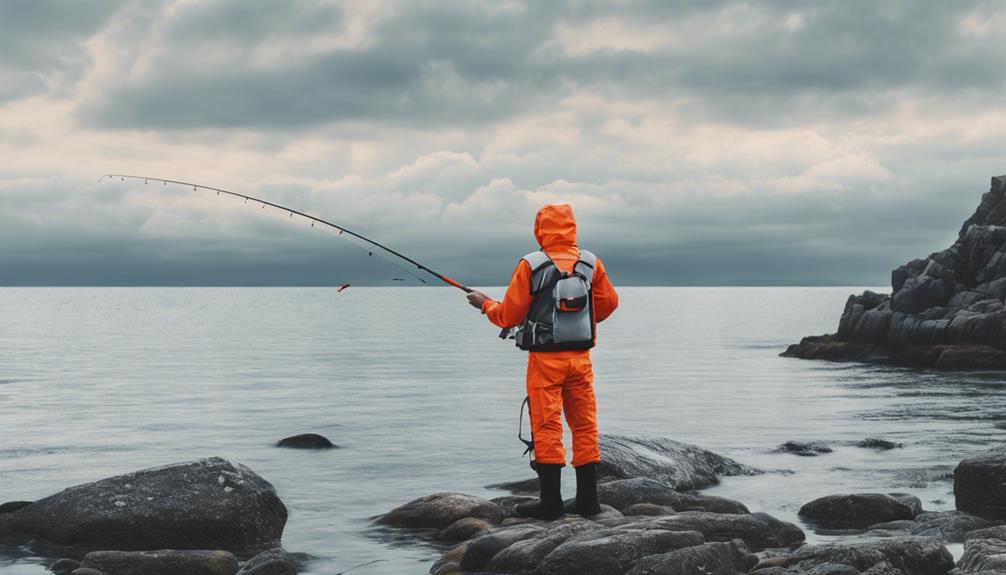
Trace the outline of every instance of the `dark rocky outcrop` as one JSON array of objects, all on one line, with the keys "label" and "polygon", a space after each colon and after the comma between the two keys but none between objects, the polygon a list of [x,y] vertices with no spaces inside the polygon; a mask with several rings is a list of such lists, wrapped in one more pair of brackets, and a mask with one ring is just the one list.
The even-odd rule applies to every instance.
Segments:
[{"label": "dark rocky outcrop", "polygon": [[759,575],[824,575],[829,573],[854,575],[858,573],[868,573],[872,575],[944,575],[954,567],[952,554],[938,539],[926,537],[899,537],[863,542],[804,546],[779,561],[780,565],[769,570],[758,570]]},{"label": "dark rocky outcrop", "polygon": [[666,553],[649,556],[637,562],[628,575],[698,574],[707,575],[738,575],[746,573],[758,562],[758,558],[749,551],[742,540],[727,542],[717,542],[696,546],[692,546]]},{"label": "dark rocky outcrop", "polygon": [[317,450],[338,448],[331,441],[322,435],[310,433],[292,436],[285,438],[277,442],[276,446],[282,448],[305,449],[312,449]]},{"label": "dark rocky outcrop", "polygon": [[921,510],[921,502],[916,498],[899,494],[859,493],[861,494],[851,494],[831,495],[819,498],[802,506],[798,512],[801,517],[823,524],[861,526],[900,520],[913,520]]},{"label": "dark rocky outcrop", "polygon": [[964,552],[957,564],[958,568],[965,573],[971,574],[980,573],[995,573],[999,574],[1006,573],[1006,540],[1000,538],[1001,532],[994,535],[975,533],[970,535],[964,544]]},{"label": "dark rocky outcrop", "polygon": [[33,502],[27,501],[13,501],[0,504],[0,514],[12,513],[30,505]]},{"label": "dark rocky outcrop", "polygon": [[875,438],[868,438],[853,444],[857,447],[868,449],[874,449],[880,451],[886,451],[898,448],[902,448],[903,444],[894,442],[887,440]]},{"label": "dark rocky outcrop", "polygon": [[158,550],[156,551],[98,551],[87,554],[81,566],[99,571],[108,575],[149,575],[157,573],[195,575],[236,575],[240,566],[234,555],[225,551],[175,550]]},{"label": "dark rocky outcrop", "polygon": [[960,462],[954,472],[954,491],[957,509],[989,519],[1006,519],[1006,449],[1000,448]]},{"label": "dark rocky outcrop", "polygon": [[111,549],[126,551],[169,549],[222,549],[238,555],[250,555],[262,549],[278,546],[286,523],[287,511],[272,485],[247,467],[217,457],[175,464],[140,471],[69,488],[11,513],[0,515],[0,541],[12,542],[41,541],[84,551]]},{"label": "dark rocky outcrop", "polygon": [[956,241],[950,248],[907,263],[892,272],[892,295],[868,292],[848,298],[835,335],[806,337],[781,355],[809,359],[874,362],[944,369],[1006,369],[1006,309],[1003,304],[1006,293],[1006,176],[992,177],[991,190],[984,195],[977,211],[963,224]]},{"label": "dark rocky outcrop", "polygon": [[807,442],[787,441],[776,448],[775,452],[789,453],[801,456],[816,456],[820,454],[832,453],[832,448],[822,442],[816,441]]},{"label": "dark rocky outcrop", "polygon": [[575,538],[560,545],[547,555],[535,571],[542,575],[605,575],[625,573],[641,558],[674,550],[703,544],[704,540],[701,534],[688,531],[670,531],[655,529],[630,532],[613,530],[598,537],[582,538]]}]

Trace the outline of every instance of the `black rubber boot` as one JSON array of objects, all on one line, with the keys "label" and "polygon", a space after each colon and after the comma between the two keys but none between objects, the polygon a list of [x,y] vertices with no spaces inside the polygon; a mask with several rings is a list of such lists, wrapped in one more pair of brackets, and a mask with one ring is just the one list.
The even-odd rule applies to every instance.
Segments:
[{"label": "black rubber boot", "polygon": [[576,513],[582,516],[590,516],[599,514],[601,510],[598,502],[596,472],[598,463],[591,463],[575,467],[577,488],[576,495]]},{"label": "black rubber boot", "polygon": [[517,504],[515,512],[524,517],[551,520],[557,519],[563,516],[563,504],[561,496],[561,470],[563,466],[559,464],[547,464],[537,463],[536,470],[539,478],[540,490],[540,501]]}]

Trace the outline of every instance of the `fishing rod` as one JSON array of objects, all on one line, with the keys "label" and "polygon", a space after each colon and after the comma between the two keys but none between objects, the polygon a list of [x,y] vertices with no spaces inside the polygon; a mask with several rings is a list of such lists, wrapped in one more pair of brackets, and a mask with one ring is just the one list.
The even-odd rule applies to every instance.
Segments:
[{"label": "fishing rod", "polygon": [[[151,181],[160,182],[165,186],[169,183],[188,187],[192,186],[193,191],[203,190],[212,191],[244,199],[246,204],[249,201],[257,202],[264,207],[269,206],[289,213],[291,218],[294,214],[312,221],[312,227],[317,223],[324,225],[339,231],[339,235],[347,234],[360,240],[410,264],[414,265],[418,269],[426,272],[447,284],[472,294],[472,289],[436,271],[401,253],[351,230],[323,219],[288,207],[255,197],[219,188],[189,182],[160,178],[122,174],[107,174],[98,179],[100,184],[105,178],[111,179],[117,177],[123,182],[127,179],[144,180],[145,185]],[[404,270],[423,283],[428,283],[408,270]],[[373,256],[373,252],[368,250],[369,254]]]}]

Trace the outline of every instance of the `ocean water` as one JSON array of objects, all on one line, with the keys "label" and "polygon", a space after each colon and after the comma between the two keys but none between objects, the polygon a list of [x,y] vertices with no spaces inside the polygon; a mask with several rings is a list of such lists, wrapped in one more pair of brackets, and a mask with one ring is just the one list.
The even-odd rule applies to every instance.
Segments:
[{"label": "ocean water", "polygon": [[[331,574],[380,559],[352,573],[424,573],[439,555],[437,549],[405,541],[373,526],[372,517],[414,498],[443,489],[496,497],[484,485],[531,476],[516,435],[518,410],[523,396],[523,356],[452,288],[352,288],[341,293],[324,288],[4,288],[0,298],[0,501],[40,498],[68,486],[152,466],[216,455],[246,464],[273,483],[291,512],[283,540],[288,549],[316,555],[310,573]],[[739,499],[751,507],[797,523],[796,509],[815,497],[838,492],[901,491],[917,494],[931,511],[954,508],[950,474],[958,461],[1002,442],[1006,432],[993,426],[1003,418],[1006,377],[993,373],[941,373],[779,358],[778,353],[802,336],[833,331],[850,288],[622,288],[620,310],[599,328],[599,346],[593,353],[602,432],[660,435],[696,444],[769,471],[758,477],[729,478],[706,492]],[[325,434],[342,449],[319,452],[276,449],[276,440],[304,431]],[[14,550],[0,556],[0,574],[44,574],[41,559]],[[834,453],[806,458],[772,451],[786,440],[822,440],[832,445]],[[870,436],[905,444],[902,448],[880,453],[850,445]],[[850,534],[818,532],[804,525],[811,541],[838,540]]]}]

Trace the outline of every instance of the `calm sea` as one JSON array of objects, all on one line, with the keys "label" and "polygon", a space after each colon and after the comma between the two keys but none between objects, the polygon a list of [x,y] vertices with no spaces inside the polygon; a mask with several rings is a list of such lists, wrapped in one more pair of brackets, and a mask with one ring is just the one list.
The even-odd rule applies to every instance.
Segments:
[{"label": "calm sea", "polygon": [[[484,485],[531,475],[515,436],[523,386],[523,356],[451,288],[351,288],[341,293],[325,288],[10,288],[0,292],[0,501],[40,498],[71,485],[151,466],[216,455],[247,464],[274,484],[291,512],[283,544],[319,557],[311,573],[333,573],[379,558],[386,561],[358,569],[353,573],[425,573],[438,554],[434,549],[392,541],[371,526],[372,517],[416,497],[444,489],[495,497]],[[1006,432],[993,427],[1003,417],[1004,377],[997,374],[946,374],[779,358],[778,353],[802,336],[833,331],[850,288],[622,288],[620,310],[599,329],[599,347],[593,352],[602,432],[661,435],[696,444],[774,472],[753,478],[729,478],[709,493],[740,499],[750,507],[794,522],[799,505],[823,494],[861,491],[907,491],[920,496],[929,510],[953,508],[951,473],[957,461],[1003,441]],[[279,438],[303,432],[321,432],[343,448],[325,453],[272,448]],[[809,458],[771,452],[786,440],[821,440],[832,444],[835,453]],[[0,556],[0,574],[44,574],[38,558]],[[881,453],[849,445],[870,436],[903,443],[903,448]],[[813,541],[842,537],[805,530]]]}]

